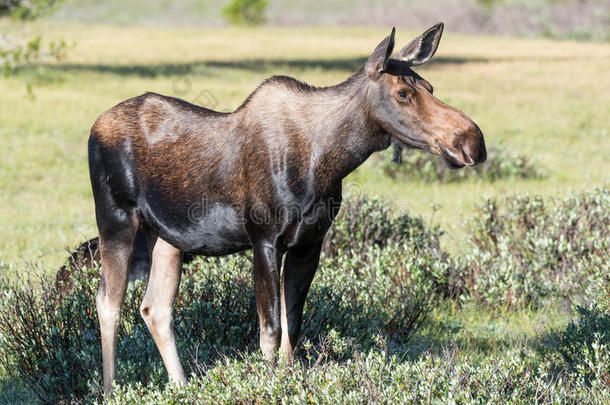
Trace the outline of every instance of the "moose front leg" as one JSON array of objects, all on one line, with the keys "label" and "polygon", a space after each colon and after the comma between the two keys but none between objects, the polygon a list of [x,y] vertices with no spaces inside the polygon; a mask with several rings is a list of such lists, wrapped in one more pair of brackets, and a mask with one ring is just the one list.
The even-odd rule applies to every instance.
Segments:
[{"label": "moose front leg", "polygon": [[281,349],[282,353],[291,361],[293,357],[293,353],[299,337],[302,321],[303,307],[311,284],[317,269],[322,245],[322,241],[309,246],[299,247],[288,251],[284,265],[282,277],[283,279],[281,291],[281,313],[282,330]]},{"label": "moose front leg", "polygon": [[259,316],[260,334],[260,346],[263,353],[267,358],[272,358],[279,347],[281,334],[280,313],[279,275],[281,259],[281,252],[274,245],[263,243],[254,245],[254,276],[255,294],[257,310]]}]

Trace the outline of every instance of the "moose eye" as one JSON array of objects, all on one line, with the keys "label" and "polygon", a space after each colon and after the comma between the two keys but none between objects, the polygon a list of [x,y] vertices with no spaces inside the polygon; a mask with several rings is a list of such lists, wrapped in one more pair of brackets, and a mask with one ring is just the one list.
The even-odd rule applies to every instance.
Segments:
[{"label": "moose eye", "polygon": [[407,101],[409,100],[409,97],[406,90],[402,89],[400,90],[398,90],[397,95],[400,100]]}]

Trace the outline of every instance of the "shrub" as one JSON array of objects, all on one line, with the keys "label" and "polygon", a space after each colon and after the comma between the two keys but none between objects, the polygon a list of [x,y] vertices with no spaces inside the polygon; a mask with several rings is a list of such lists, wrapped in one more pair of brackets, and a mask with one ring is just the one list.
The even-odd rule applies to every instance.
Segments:
[{"label": "shrub", "polygon": [[234,0],[226,6],[222,11],[223,16],[232,24],[237,25],[258,25],[262,24],[266,21],[265,12],[267,5],[267,0]]},{"label": "shrub", "polygon": [[546,204],[541,197],[524,195],[509,198],[500,203],[496,199],[486,200],[469,222],[468,229],[469,238],[473,246],[472,252],[463,258],[467,269],[466,282],[472,298],[491,305],[502,304],[511,306],[524,305],[538,306],[552,298],[559,298],[567,302],[584,303],[603,300],[609,294],[610,276],[608,264],[610,253],[610,212],[608,208],[610,201],[610,190],[598,188]]},{"label": "shrub", "polygon": [[[17,67],[37,61],[54,59],[55,60],[60,60],[65,56],[67,45],[64,39],[50,41],[47,45],[42,46],[42,37],[39,35],[25,39],[19,39],[13,38],[7,35],[0,35],[0,62],[1,68],[5,77],[14,72]],[[63,0],[35,0],[31,1],[19,0],[0,0],[0,16],[9,15],[15,18],[23,20],[32,20],[51,12]]]},{"label": "shrub", "polygon": [[[100,332],[94,303],[99,277],[99,268],[78,267],[71,274],[71,285],[69,289],[44,280],[39,283],[21,281],[16,284],[3,282],[0,300],[0,364],[8,373],[24,380],[42,401],[75,400],[90,398],[100,393],[101,373]],[[226,259],[201,261],[198,266],[185,268],[180,293],[176,301],[176,334],[181,353],[187,357],[187,366],[195,361],[212,361],[217,354],[253,347],[257,319],[249,277],[241,272],[248,262],[245,256],[235,256]],[[140,382],[144,384],[158,384],[164,381],[165,371],[154,343],[138,311],[145,289],[144,281],[137,281],[129,286],[123,308],[123,314],[119,331],[117,372],[122,381]]]},{"label": "shrub", "polygon": [[[455,298],[463,294],[464,282],[461,276],[462,271],[456,267],[456,263],[440,246],[440,238],[443,234],[439,226],[433,225],[426,225],[422,217],[411,216],[403,212],[395,212],[393,205],[378,198],[360,198],[348,197],[342,205],[341,209],[327,235],[324,246],[324,254],[340,262],[354,262],[354,269],[363,261],[370,263],[382,257],[387,261],[380,266],[406,272],[419,281],[427,280],[434,283],[433,291],[441,296]],[[387,252],[373,247],[382,248],[392,246]],[[418,275],[413,274],[414,268],[423,273]]]},{"label": "shrub", "polygon": [[57,5],[61,4],[63,0],[0,0],[0,16],[8,15],[23,20],[32,20],[48,13],[55,9]]},{"label": "shrub", "polygon": [[98,354],[99,346],[99,332],[95,312],[92,308],[93,291],[98,272],[94,269],[85,269],[74,275],[77,287],[68,297],[61,297],[54,283],[39,280],[19,281],[10,283],[3,279],[0,286],[0,369],[4,369],[9,375],[22,381],[44,402],[60,399],[71,399],[84,396],[89,390],[101,366]]},{"label": "shrub", "polygon": [[439,249],[439,239],[443,233],[438,226],[426,226],[422,217],[414,217],[394,209],[393,205],[377,197],[367,198],[347,197],[342,204],[340,211],[328,233],[324,248],[324,254],[332,256],[337,256],[343,254],[358,254],[363,247],[376,246],[384,247],[389,244],[411,244],[418,249]]},{"label": "shrub", "polygon": [[581,374],[589,384],[596,377],[601,366],[607,369],[606,376],[610,378],[610,363],[607,356],[602,358],[596,353],[603,347],[610,348],[610,312],[606,312],[595,305],[589,307],[577,306],[578,319],[569,323],[563,330],[554,330],[547,333],[542,337],[538,346],[539,351],[543,358],[551,362],[558,369]]},{"label": "shrub", "polygon": [[[175,327],[178,347],[187,372],[196,376],[188,386],[153,389],[166,381],[163,364],[138,310],[146,285],[141,280],[129,285],[119,331],[117,373],[119,381],[131,384],[119,389],[114,402],[269,402],[284,399],[294,402],[381,402],[390,398],[398,402],[417,403],[433,398],[439,403],[453,402],[602,402],[610,399],[610,388],[606,380],[610,370],[608,301],[608,190],[596,189],[546,204],[540,197],[518,196],[503,201],[487,200],[468,224],[473,252],[455,261],[439,247],[440,228],[426,226],[421,218],[393,214],[392,207],[376,199],[348,199],[336,219],[306,304],[302,334],[304,343],[297,348],[297,363],[289,369],[281,363],[277,368],[262,360],[257,348],[258,324],[250,271],[251,259],[248,253],[218,258],[199,258],[184,268],[180,291],[175,304]],[[100,269],[93,267],[76,266],[55,280],[0,281],[0,368],[12,379],[24,382],[44,402],[99,400],[101,380],[101,353],[98,322],[94,304]],[[481,361],[453,350],[439,356],[429,351],[416,361],[408,361],[410,339],[426,319],[435,299],[462,296],[487,305],[537,306],[554,297],[570,301],[600,301],[602,307],[580,307],[578,321],[543,337],[537,359],[516,351],[496,354]]]},{"label": "shrub", "polygon": [[275,368],[256,354],[233,359],[225,359],[213,367],[202,371],[184,387],[169,385],[160,390],[138,384],[119,388],[109,404],[134,403],[308,403],[331,404],[380,403],[491,403],[521,404],[526,403],[554,404],[559,403],[607,403],[610,399],[610,388],[604,380],[610,355],[603,346],[593,354],[606,361],[606,368],[597,368],[595,377],[589,384],[577,373],[565,373],[558,379],[546,363],[536,366],[526,354],[511,351],[491,356],[481,361],[454,348],[448,349],[439,356],[428,352],[415,361],[408,361],[396,355],[389,355],[381,339],[376,349],[366,353],[355,353],[352,359],[344,363],[315,361],[326,357],[333,349],[351,345],[343,338],[330,335],[326,348],[312,354],[311,361],[298,362],[292,366],[281,364]]},{"label": "shrub", "polygon": [[[432,297],[447,269],[437,263],[436,256],[422,257],[415,243],[411,244],[403,237],[401,244],[393,243],[386,246],[371,244],[359,252],[362,258],[354,254],[323,258],[306,304],[302,336],[308,343],[308,350],[298,349],[297,356],[304,358],[311,352],[328,346],[327,336],[333,335],[351,344],[329,349],[328,360],[349,361],[354,355],[354,346],[364,353],[373,349],[379,336],[387,341],[393,352],[406,352],[408,342],[430,311]],[[94,303],[99,277],[99,268],[77,267],[66,277],[57,281],[37,280],[3,281],[0,285],[0,365],[11,377],[25,381],[41,400],[54,402],[93,399],[100,393],[101,377],[101,353],[97,317]],[[251,265],[248,253],[218,258],[200,258],[184,268],[180,291],[175,303],[175,327],[178,347],[187,372],[194,372],[214,364],[220,356],[233,358],[258,347],[258,320],[250,271]],[[124,304],[118,342],[117,374],[119,381],[157,386],[165,381],[165,371],[161,359],[138,310],[145,288],[145,282],[137,281],[129,286]],[[68,289],[62,284],[64,279],[71,284]]]},{"label": "shrub", "polygon": [[431,301],[437,285],[431,270],[431,263],[419,261],[412,257],[402,258],[407,252],[393,245],[384,249],[377,247],[371,247],[361,251],[362,259],[355,256],[343,256],[336,258],[327,258],[323,260],[306,303],[302,334],[308,340],[319,343],[319,337],[334,331],[343,336],[355,339],[364,350],[369,350],[377,334],[383,334],[397,350],[405,351],[409,340],[425,320],[432,307]]},{"label": "shrub", "polygon": [[497,147],[492,146],[488,148],[488,156],[485,163],[466,170],[450,170],[441,158],[416,150],[410,150],[402,158],[402,164],[393,163],[396,159],[391,160],[388,152],[380,154],[382,160],[377,163],[385,175],[401,181],[412,180],[428,182],[455,182],[464,180],[468,178],[475,178],[491,182],[504,178],[542,178],[545,174],[536,162],[530,161],[527,157],[516,152],[512,151],[501,144]]}]

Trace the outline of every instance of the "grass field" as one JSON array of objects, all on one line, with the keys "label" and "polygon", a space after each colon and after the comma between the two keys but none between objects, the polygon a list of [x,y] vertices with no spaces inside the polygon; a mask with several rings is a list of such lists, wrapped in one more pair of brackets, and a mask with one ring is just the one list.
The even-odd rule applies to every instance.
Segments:
[{"label": "grass field", "polygon": [[[62,38],[75,43],[64,61],[25,68],[12,77],[0,79],[0,253],[5,266],[28,262],[41,263],[47,270],[58,266],[65,257],[64,249],[96,234],[86,158],[86,143],[90,127],[98,115],[122,100],[149,91],[176,96],[223,111],[233,111],[262,80],[274,74],[286,74],[319,86],[336,84],[355,72],[380,39],[387,34],[387,29],[358,28],[164,29],[71,25],[50,23],[16,26],[3,22],[2,30],[26,32],[43,31],[45,39]],[[451,250],[462,247],[461,223],[483,197],[528,192],[554,196],[610,182],[610,142],[608,114],[610,110],[610,76],[606,73],[610,60],[610,44],[460,36],[447,32],[433,62],[417,70],[435,86],[435,95],[468,113],[481,126],[489,146],[502,143],[538,162],[549,175],[541,180],[504,180],[492,183],[474,180],[451,184],[402,183],[368,170],[367,163],[347,179],[346,187],[389,197],[402,209],[431,217],[433,203],[441,206],[432,219],[448,231],[444,242]],[[398,29],[398,44],[404,44],[416,34]]]},{"label": "grass field", "polygon": [[[0,267],[4,272],[53,272],[66,259],[65,247],[73,246],[96,234],[92,199],[88,176],[86,143],[91,125],[102,112],[123,100],[149,90],[178,97],[222,111],[233,111],[262,80],[274,74],[286,74],[318,86],[337,84],[358,69],[378,42],[389,32],[389,28],[217,28],[213,29],[124,27],[51,22],[22,25],[0,21],[0,31],[24,34],[42,32],[46,41],[62,37],[72,44],[65,60],[22,68],[13,76],[0,79]],[[475,179],[454,183],[400,182],[379,174],[368,161],[345,181],[346,189],[370,195],[377,194],[392,200],[398,210],[407,210],[441,226],[446,231],[442,244],[454,253],[467,249],[463,224],[483,198],[533,192],[548,197],[610,184],[610,74],[610,44],[454,35],[447,31],[433,62],[416,70],[435,86],[435,95],[468,113],[482,128],[488,145],[503,145],[536,161],[548,173],[543,179],[505,179],[491,183]],[[471,305],[459,309],[447,304],[435,309],[432,315],[438,325],[450,325],[436,333],[442,342],[454,342],[475,358],[524,349],[542,330],[563,326],[571,315],[566,309],[553,306],[535,310],[484,309]],[[3,398],[22,399],[20,389],[0,380]],[[406,44],[416,33],[398,29],[398,46]]]}]

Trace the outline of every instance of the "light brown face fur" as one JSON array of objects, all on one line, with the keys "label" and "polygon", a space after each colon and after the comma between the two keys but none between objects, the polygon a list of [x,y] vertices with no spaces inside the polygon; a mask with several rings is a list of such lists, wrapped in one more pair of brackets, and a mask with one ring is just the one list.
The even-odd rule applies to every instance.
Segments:
[{"label": "light brown face fur", "polygon": [[415,148],[419,148],[442,156],[451,169],[469,166],[484,162],[486,158],[486,151],[482,133],[473,121],[461,111],[444,103],[433,96],[431,85],[410,68],[421,65],[430,60],[438,48],[444,25],[440,23],[427,30],[393,55],[395,30],[377,46],[365,64],[365,71],[369,79],[367,94],[368,109],[375,120],[384,131],[402,143]]},{"label": "light brown face fur", "polygon": [[401,129],[391,134],[407,145],[423,149],[444,157],[448,164],[452,167],[470,166],[485,160],[485,149],[481,132],[475,123],[466,115],[456,108],[446,104],[433,95],[433,88],[430,83],[408,68],[404,68],[400,74],[385,74],[379,79],[383,81],[380,86],[390,100]]}]

